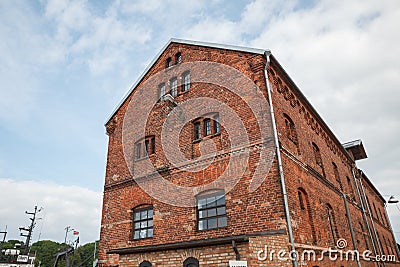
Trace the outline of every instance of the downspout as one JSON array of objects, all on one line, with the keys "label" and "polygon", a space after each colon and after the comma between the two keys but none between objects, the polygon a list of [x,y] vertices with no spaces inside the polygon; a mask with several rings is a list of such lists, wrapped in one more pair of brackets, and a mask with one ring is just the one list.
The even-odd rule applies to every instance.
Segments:
[{"label": "downspout", "polygon": [[[350,212],[348,207],[347,196],[344,192],[343,195],[343,196],[346,212],[346,213],[348,221],[351,234],[353,245],[355,250],[358,251],[357,243],[355,237],[353,226],[352,224]],[[360,260],[359,256],[358,258],[357,256],[357,266],[360,267],[361,267]]]},{"label": "downspout", "polygon": [[[266,64],[264,69],[264,73],[266,82],[267,90],[269,101],[271,117],[271,121],[273,130],[274,137],[276,149],[278,164],[280,179],[282,190],[286,218],[288,230],[289,238],[291,244],[292,252],[296,251],[294,240],[290,214],[289,209],[288,200],[285,182],[283,169],[278,138],[277,129],[274,115],[274,111],[272,101],[271,90],[268,78],[268,72],[267,70],[270,63],[270,55],[271,55],[270,51],[265,51]],[[292,259],[293,267],[297,267],[297,259]]]},{"label": "downspout", "polygon": [[375,255],[377,255],[376,245],[375,244],[374,238],[372,235],[371,229],[367,217],[365,208],[364,203],[360,189],[360,188],[357,181],[356,175],[354,171],[354,168],[356,167],[352,167],[352,172],[358,195],[359,195],[359,198],[362,210],[363,217],[367,226],[367,228],[372,245]]},{"label": "downspout", "polygon": [[[377,232],[376,228],[375,227],[374,220],[372,216],[371,210],[367,199],[363,184],[361,179],[360,177],[360,182],[361,188],[364,198],[365,199],[367,208],[371,222],[371,223],[375,236],[379,251],[380,255],[384,255],[383,254],[379,238]],[[386,265],[383,261],[383,265],[386,266]]]}]

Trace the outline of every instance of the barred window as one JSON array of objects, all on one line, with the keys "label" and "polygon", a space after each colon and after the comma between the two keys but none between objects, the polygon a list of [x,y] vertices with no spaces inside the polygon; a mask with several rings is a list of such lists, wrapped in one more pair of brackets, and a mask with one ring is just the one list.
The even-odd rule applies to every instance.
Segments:
[{"label": "barred window", "polygon": [[133,210],[133,239],[141,239],[153,237],[153,207],[151,206],[148,206],[144,207],[140,207]]},{"label": "barred window", "polygon": [[197,208],[198,226],[198,230],[205,230],[226,227],[227,225],[226,205],[225,196],[223,192],[214,193],[205,195],[197,196]]}]

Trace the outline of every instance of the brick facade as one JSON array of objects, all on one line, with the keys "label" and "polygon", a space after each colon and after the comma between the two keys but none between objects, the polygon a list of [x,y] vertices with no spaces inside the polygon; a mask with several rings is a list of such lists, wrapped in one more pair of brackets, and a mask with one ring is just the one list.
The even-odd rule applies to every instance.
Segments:
[{"label": "brick facade", "polygon": [[[131,108],[129,103],[141,92],[133,89],[106,124],[109,141],[104,193],[100,243],[100,262],[105,266],[137,266],[145,260],[156,266],[181,266],[186,259],[192,257],[199,261],[200,266],[228,266],[229,260],[246,260],[249,266],[292,266],[292,261],[281,261],[276,258],[261,261],[256,254],[268,246],[268,250],[291,250],[279,165],[281,161],[288,197],[288,205],[296,250],[300,253],[306,249],[313,249],[319,253],[329,247],[335,247],[338,239],[343,238],[348,242],[347,250],[356,247],[361,251],[368,249],[379,255],[396,254],[395,243],[385,209],[385,201],[369,180],[355,165],[358,155],[351,154],[363,146],[344,148],[288,76],[273,56],[267,70],[280,148],[280,159],[273,150],[273,126],[269,120],[270,112],[265,116],[268,126],[264,129],[260,129],[247,103],[256,99],[242,98],[221,86],[193,82],[188,91],[182,92],[182,81],[178,81],[178,93],[173,102],[159,100],[146,116],[138,105],[135,117],[126,116]],[[147,118],[145,135],[154,138],[154,151],[146,157],[163,180],[182,187],[199,187],[211,183],[222,175],[235,155],[226,124],[221,123],[221,129],[199,141],[193,140],[194,123],[186,123],[179,132],[179,148],[186,159],[190,159],[199,171],[190,171],[171,165],[162,147],[161,132],[168,116],[181,103],[206,97],[215,99],[229,106],[243,124],[249,139],[247,150],[249,154],[243,173],[233,188],[225,192],[227,227],[199,231],[199,221],[195,204],[196,194],[192,195],[193,206],[172,205],[150,195],[141,188],[140,184],[156,182],[155,173],[146,173],[146,166],[141,159],[134,159],[138,142],[145,137],[124,132],[125,127],[134,127],[136,120]],[[171,66],[165,72],[167,60],[177,61],[176,55],[181,55],[178,65],[196,61],[220,63],[234,68],[253,81],[264,97],[268,99],[267,86],[264,68],[267,63],[266,56],[255,50],[173,40],[162,51],[135,87],[145,86],[158,73],[164,71],[166,87],[170,78],[182,74],[178,66]],[[134,208],[152,206],[154,212],[151,238],[134,239]],[[254,174],[263,162],[259,157],[263,146],[271,146],[270,153],[265,154],[270,165],[260,185],[253,192],[251,185]],[[216,156],[208,167],[200,157],[203,142],[212,142],[217,152]],[[356,261],[325,261],[305,261],[298,264],[310,266],[357,266]],[[181,202],[180,195],[160,187],[153,194]],[[266,130],[271,139],[268,144],[261,137],[260,130]],[[203,131],[208,116],[201,113],[199,120]],[[362,262],[362,266],[378,266],[370,262]],[[354,245],[349,225],[351,221],[354,234]],[[321,158],[316,161],[316,146]],[[211,127],[215,127],[215,120],[211,117]],[[207,104],[203,102],[203,109],[207,111]],[[157,91],[157,84],[151,88]],[[347,217],[346,204],[349,212]]]}]

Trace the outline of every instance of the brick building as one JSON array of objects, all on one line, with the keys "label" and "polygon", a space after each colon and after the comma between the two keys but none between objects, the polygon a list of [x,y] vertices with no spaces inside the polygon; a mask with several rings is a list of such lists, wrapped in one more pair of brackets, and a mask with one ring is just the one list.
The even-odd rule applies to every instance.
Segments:
[{"label": "brick building", "polygon": [[[171,39],[144,72],[106,123],[109,140],[102,215],[99,262],[104,266],[353,266],[397,266],[390,256],[385,262],[375,262],[367,260],[393,255],[398,259],[396,244],[385,207],[386,201],[363,172],[357,168],[356,161],[368,157],[360,140],[341,144],[274,57],[268,50],[264,50],[175,39]],[[351,257],[355,250],[372,252],[359,260]],[[292,255],[294,251],[298,254],[296,261]]]}]

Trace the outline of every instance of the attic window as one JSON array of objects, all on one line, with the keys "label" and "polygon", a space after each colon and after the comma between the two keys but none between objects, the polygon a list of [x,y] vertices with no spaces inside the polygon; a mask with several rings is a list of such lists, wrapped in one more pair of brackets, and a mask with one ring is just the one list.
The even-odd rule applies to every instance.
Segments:
[{"label": "attic window", "polygon": [[168,68],[172,66],[172,61],[171,57],[168,57],[166,61],[166,68]]},{"label": "attic window", "polygon": [[175,63],[176,65],[181,64],[182,60],[182,55],[179,51],[175,56]]}]

